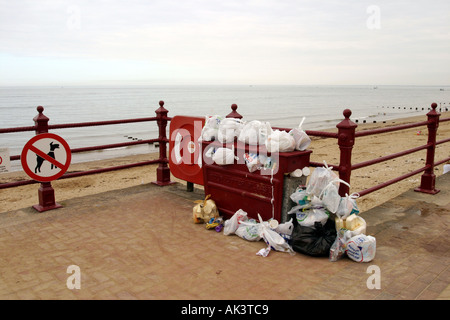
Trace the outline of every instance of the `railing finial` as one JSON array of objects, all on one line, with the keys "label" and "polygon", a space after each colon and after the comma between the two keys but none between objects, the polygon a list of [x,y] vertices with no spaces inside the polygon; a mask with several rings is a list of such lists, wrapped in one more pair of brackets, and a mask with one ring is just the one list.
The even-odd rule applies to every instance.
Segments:
[{"label": "railing finial", "polygon": [[226,118],[233,118],[242,119],[242,115],[241,115],[236,111],[238,107],[237,104],[232,104],[231,106],[232,112],[227,115]]},{"label": "railing finial", "polygon": [[353,112],[349,109],[345,109],[343,112],[343,114],[345,118],[345,119],[349,119],[352,113]]}]

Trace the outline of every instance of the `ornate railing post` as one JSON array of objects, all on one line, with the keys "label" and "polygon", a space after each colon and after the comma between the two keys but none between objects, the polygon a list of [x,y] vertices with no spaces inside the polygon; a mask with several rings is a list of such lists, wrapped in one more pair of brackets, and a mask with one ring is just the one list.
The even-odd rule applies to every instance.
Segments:
[{"label": "ornate railing post", "polygon": [[431,106],[432,110],[427,113],[428,121],[427,128],[428,126],[428,144],[426,160],[426,164],[427,168],[421,177],[421,185],[417,188],[415,188],[415,191],[420,192],[431,194],[437,194],[440,190],[435,189],[435,183],[434,164],[436,141],[437,130],[439,125],[439,121],[440,113],[436,112],[437,104],[432,102]]},{"label": "ornate railing post", "polygon": [[[38,192],[39,204],[33,206],[37,211],[41,212],[62,207],[61,205],[55,202],[55,193],[53,188],[50,182],[41,182]],[[41,106],[37,106],[38,115],[33,118],[35,125],[35,131],[36,135],[43,133],[48,133],[48,124],[49,118],[43,114],[44,108]]]},{"label": "ornate railing post", "polygon": [[[338,143],[340,151],[339,178],[345,181],[350,184],[351,168],[351,163],[352,149],[355,142],[355,133],[357,124],[351,121],[350,117],[352,113],[350,109],[345,109],[343,112],[345,119],[335,126],[338,128]],[[340,183],[339,194],[344,197],[347,192],[349,195],[349,187]]]},{"label": "ornate railing post", "polygon": [[168,110],[164,108],[164,101],[159,102],[160,107],[155,111],[157,119],[157,123],[159,130],[159,165],[156,172],[157,176],[157,181],[151,182],[160,186],[164,186],[175,183],[170,181],[170,168],[168,167],[167,150],[167,144],[168,140],[166,135],[167,119]]}]

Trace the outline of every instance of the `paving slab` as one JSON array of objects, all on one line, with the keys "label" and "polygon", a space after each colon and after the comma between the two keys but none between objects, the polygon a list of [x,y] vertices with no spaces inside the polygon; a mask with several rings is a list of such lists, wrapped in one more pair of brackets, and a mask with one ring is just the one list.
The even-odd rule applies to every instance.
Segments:
[{"label": "paving slab", "polygon": [[[63,208],[39,213],[30,207],[0,214],[0,300],[60,300],[64,299],[101,300],[307,300],[363,299],[400,300],[424,299],[428,300],[449,299],[450,272],[449,268],[450,174],[437,178],[436,187],[442,191],[434,196],[409,191],[379,206],[361,214],[368,223],[367,233],[377,239],[376,259],[368,263],[357,263],[346,257],[331,263],[327,257],[312,257],[299,253],[293,254],[272,251],[266,258],[255,254],[267,245],[262,241],[250,242],[233,235],[228,236],[192,222],[193,201],[204,197],[202,191],[186,192],[185,185],[179,184],[163,187],[150,184],[62,201]],[[378,266],[381,288],[369,288],[375,273],[369,266]],[[72,288],[79,279],[80,289]],[[79,272],[73,272],[73,266],[77,267]]]}]

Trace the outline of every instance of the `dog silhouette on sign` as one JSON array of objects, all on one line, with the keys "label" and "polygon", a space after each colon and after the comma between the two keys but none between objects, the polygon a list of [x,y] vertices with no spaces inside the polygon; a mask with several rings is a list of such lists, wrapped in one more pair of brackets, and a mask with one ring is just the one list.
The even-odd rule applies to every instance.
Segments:
[{"label": "dog silhouette on sign", "polygon": [[[52,142],[54,141],[50,142],[50,151],[46,154],[54,159],[55,159],[55,155],[54,150],[58,148],[59,148],[59,144],[55,144]],[[41,172],[40,167],[41,169],[42,163],[43,163],[45,159],[37,155],[37,164],[34,171],[36,172],[34,173]],[[52,163],[51,165],[51,169],[56,168],[58,167]]]}]

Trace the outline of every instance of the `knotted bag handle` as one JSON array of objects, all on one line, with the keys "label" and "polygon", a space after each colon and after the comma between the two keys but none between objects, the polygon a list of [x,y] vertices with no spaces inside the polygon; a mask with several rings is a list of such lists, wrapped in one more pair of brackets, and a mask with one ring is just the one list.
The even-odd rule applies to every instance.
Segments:
[{"label": "knotted bag handle", "polygon": [[211,196],[211,194],[208,194],[205,198],[204,200],[196,200],[193,202],[199,204],[203,203],[202,206],[203,207],[205,206],[207,201]]}]

